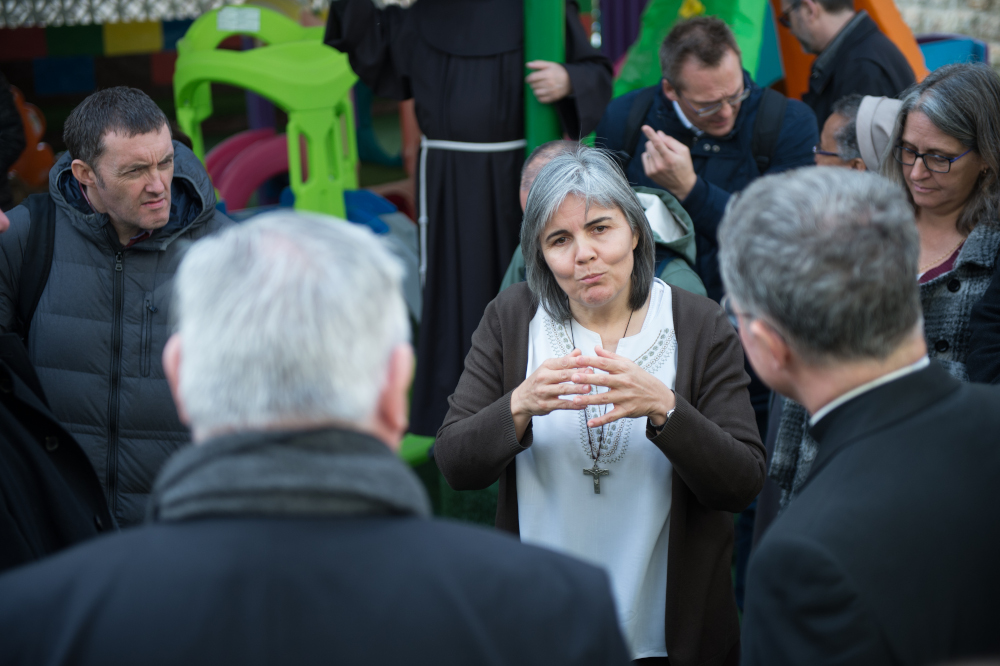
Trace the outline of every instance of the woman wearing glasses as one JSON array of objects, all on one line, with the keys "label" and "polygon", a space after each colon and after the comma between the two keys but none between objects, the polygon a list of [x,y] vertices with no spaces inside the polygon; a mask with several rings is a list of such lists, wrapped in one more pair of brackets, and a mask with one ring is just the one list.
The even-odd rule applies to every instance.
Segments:
[{"label": "woman wearing glasses", "polygon": [[890,143],[893,159],[883,160],[882,174],[906,188],[914,207],[921,244],[919,277],[928,351],[958,379],[969,380],[965,365],[969,339],[968,326],[972,306],[979,300],[994,274],[1000,239],[1000,76],[984,64],[965,64],[942,67],[905,93]]},{"label": "woman wearing glasses", "polygon": [[[942,67],[905,92],[888,146],[891,156],[882,158],[881,174],[905,188],[913,205],[921,243],[919,280],[928,355],[942,364],[955,378],[969,381],[966,360],[970,346],[970,313],[986,290],[996,270],[1000,236],[1000,75],[984,64],[963,64]],[[785,507],[803,486],[818,448],[807,432],[808,416],[800,405],[785,400],[768,474],[781,489],[780,506]]]}]

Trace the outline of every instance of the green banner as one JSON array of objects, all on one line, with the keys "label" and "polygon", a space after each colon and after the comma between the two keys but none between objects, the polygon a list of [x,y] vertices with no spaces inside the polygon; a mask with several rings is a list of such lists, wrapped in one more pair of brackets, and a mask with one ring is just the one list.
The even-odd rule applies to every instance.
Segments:
[{"label": "green banner", "polygon": [[[614,97],[635,89],[654,85],[662,79],[662,73],[659,61],[659,49],[664,39],[678,19],[702,14],[717,16],[730,26],[742,53],[743,65],[759,83],[758,70],[761,64],[766,62],[767,77],[773,75],[773,52],[777,47],[771,15],[768,0],[658,0],[650,0],[642,15],[639,35],[628,51],[625,62],[614,85]],[[766,86],[777,79],[763,82]]]}]

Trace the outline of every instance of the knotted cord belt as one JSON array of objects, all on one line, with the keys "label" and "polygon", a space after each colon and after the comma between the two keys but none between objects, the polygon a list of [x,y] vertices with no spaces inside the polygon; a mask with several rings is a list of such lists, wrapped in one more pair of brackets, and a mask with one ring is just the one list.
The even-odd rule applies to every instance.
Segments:
[{"label": "knotted cord belt", "polygon": [[420,186],[419,198],[420,197],[418,222],[419,228],[420,256],[419,273],[422,288],[425,284],[427,264],[427,227],[428,223],[427,202],[427,171],[426,166],[428,149],[436,149],[460,152],[491,153],[505,152],[524,148],[527,144],[526,140],[522,139],[503,142],[487,143],[462,142],[445,140],[432,140],[422,136],[419,170]]}]

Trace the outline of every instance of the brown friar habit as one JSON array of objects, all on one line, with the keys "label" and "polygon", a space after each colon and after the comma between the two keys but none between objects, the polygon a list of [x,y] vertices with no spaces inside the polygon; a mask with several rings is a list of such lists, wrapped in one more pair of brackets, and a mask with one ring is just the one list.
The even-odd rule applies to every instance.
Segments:
[{"label": "brown friar habit", "polygon": [[[419,126],[427,139],[495,144],[524,138],[524,98],[523,17],[521,0],[420,0],[409,9],[390,7],[379,11],[370,0],[335,0],[331,6],[324,43],[348,54],[354,71],[377,95],[401,100],[413,97]],[[447,410],[447,399],[456,387],[475,330],[488,303],[495,297],[518,240],[521,217],[518,200],[519,172],[525,156],[522,149],[483,153],[429,150],[426,188],[428,217],[427,268],[411,416],[411,431],[434,436]],[[556,104],[566,134],[575,139],[594,130],[611,95],[611,63],[590,46],[574,2],[566,3],[566,66],[574,94]]]}]

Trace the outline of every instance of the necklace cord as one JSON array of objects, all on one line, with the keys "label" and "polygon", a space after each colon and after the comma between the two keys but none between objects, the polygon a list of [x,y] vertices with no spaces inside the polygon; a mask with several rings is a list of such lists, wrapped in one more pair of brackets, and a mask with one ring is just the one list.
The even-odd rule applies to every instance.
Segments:
[{"label": "necklace cord", "polygon": [[[588,447],[592,459],[596,464],[599,458],[605,437],[605,429],[607,424],[602,424],[601,431],[596,454],[595,454],[589,425],[587,425],[588,418],[586,406],[584,411],[585,423],[585,427],[588,439]],[[634,309],[630,309],[630,313],[626,327],[622,337],[619,342],[626,337],[634,311]],[[573,328],[573,320],[570,318],[569,324],[573,348],[576,349],[575,340],[575,334]],[[606,404],[603,412],[602,417],[607,414],[610,405]]]}]

